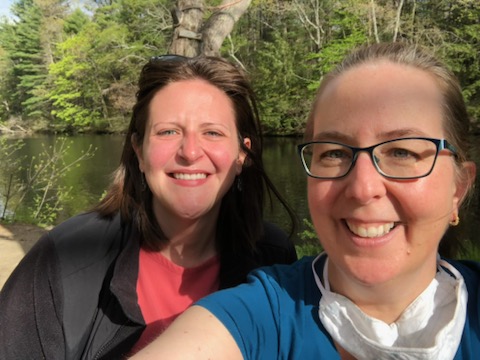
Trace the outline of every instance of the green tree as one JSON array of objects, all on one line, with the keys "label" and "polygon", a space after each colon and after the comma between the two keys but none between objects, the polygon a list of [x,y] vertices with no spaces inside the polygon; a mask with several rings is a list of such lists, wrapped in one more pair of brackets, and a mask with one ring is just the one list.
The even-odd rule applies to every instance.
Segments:
[{"label": "green tree", "polygon": [[12,65],[12,71],[11,75],[16,86],[12,89],[12,100],[11,111],[16,114],[23,116],[36,116],[40,115],[41,111],[39,106],[42,101],[41,95],[43,91],[47,73],[47,69],[44,61],[40,35],[41,25],[41,14],[40,9],[33,0],[21,0],[12,6],[12,13],[17,17],[18,21],[10,27],[9,31],[11,38],[3,42],[2,46],[7,52]]},{"label": "green tree", "polygon": [[[143,0],[119,0],[99,7],[90,21],[77,21],[79,15],[75,13],[65,21],[68,26],[68,37],[57,48],[56,56],[59,60],[49,68],[54,86],[50,93],[53,104],[52,114],[56,117],[58,126],[67,125],[77,130],[92,128],[97,130],[116,131],[123,130],[126,126],[133,103],[139,69],[149,57],[165,52],[172,27],[167,21],[169,14],[164,0],[147,1]],[[71,24],[81,24],[75,27],[75,31],[71,31]]]},{"label": "green tree", "polygon": [[[0,45],[3,50],[3,60],[10,64],[11,70],[3,72],[7,79],[4,87],[8,85],[11,95],[6,97],[6,104],[9,104],[3,108],[11,115],[16,115],[26,119],[36,119],[48,117],[49,112],[48,85],[48,66],[53,60],[53,51],[57,37],[59,25],[64,11],[63,0],[20,0],[12,5],[12,12],[15,17],[13,22],[5,20],[1,25],[0,32]],[[8,89],[3,88],[1,93],[6,94]]]},{"label": "green tree", "polygon": [[133,103],[139,69],[151,56],[172,52],[190,55],[200,53],[217,53],[218,47],[221,55],[237,63],[249,73],[261,101],[265,130],[270,133],[283,134],[300,133],[314,92],[322,78],[352,47],[366,42],[391,41],[406,41],[427,46],[443,58],[459,76],[470,111],[477,120],[480,115],[480,59],[478,55],[480,32],[480,3],[475,0],[421,0],[403,1],[375,0],[240,0],[98,0],[89,14],[76,10],[66,16],[65,0],[17,0],[14,6],[17,21],[0,23],[0,117],[5,119],[10,115],[48,119],[55,129],[120,131],[125,129]]},{"label": "green tree", "polygon": [[437,14],[438,18],[436,19],[437,25],[443,35],[442,46],[438,47],[437,51],[450,66],[459,78],[462,85],[463,91],[465,97],[470,111],[477,123],[480,121],[480,58],[479,54],[480,48],[480,2],[472,0],[461,0],[459,1],[440,1],[437,5],[439,8]]},{"label": "green tree", "polygon": [[95,85],[98,80],[90,65],[88,56],[90,49],[90,42],[91,38],[85,36],[85,32],[73,37],[68,39],[58,46],[57,51],[57,56],[61,53],[60,60],[50,66],[50,73],[54,86],[50,92],[49,96],[52,102],[52,114],[57,120],[56,122],[60,128],[65,128],[65,126],[78,127],[86,127],[95,125],[99,128],[102,127],[102,118],[101,90]]}]

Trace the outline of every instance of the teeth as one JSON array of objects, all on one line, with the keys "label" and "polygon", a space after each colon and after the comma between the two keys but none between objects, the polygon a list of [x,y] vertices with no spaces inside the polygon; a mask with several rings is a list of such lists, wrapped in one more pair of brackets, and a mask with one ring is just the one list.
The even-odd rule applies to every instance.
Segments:
[{"label": "teeth", "polygon": [[172,176],[174,176],[174,178],[182,180],[195,180],[202,179],[206,178],[206,174],[202,173],[192,174],[176,173]]},{"label": "teeth", "polygon": [[390,232],[390,230],[394,227],[394,223],[388,223],[378,226],[365,227],[361,226],[356,226],[347,222],[347,225],[352,232],[357,235],[361,237],[371,238],[378,237],[382,236]]}]

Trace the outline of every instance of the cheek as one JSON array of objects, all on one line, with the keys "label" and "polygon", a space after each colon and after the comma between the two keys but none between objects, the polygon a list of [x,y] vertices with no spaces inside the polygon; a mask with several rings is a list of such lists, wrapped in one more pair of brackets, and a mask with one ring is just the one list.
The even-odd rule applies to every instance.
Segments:
[{"label": "cheek", "polygon": [[453,206],[454,199],[453,196],[455,188],[453,176],[449,173],[442,175],[436,175],[425,178],[425,181],[420,181],[411,184],[403,189],[397,189],[397,199],[399,204],[403,209],[407,217],[417,220],[419,222],[425,221],[429,222],[442,221],[448,222]]},{"label": "cheek", "polygon": [[168,158],[171,157],[172,149],[166,146],[158,147],[153,146],[149,146],[144,148],[144,157],[145,167],[148,169],[161,167],[166,163]]},{"label": "cheek", "polygon": [[321,221],[321,218],[332,210],[338,191],[336,191],[335,186],[331,181],[320,181],[312,178],[308,178],[307,183],[308,202],[311,216],[314,223]]},{"label": "cheek", "polygon": [[239,158],[240,157],[240,153],[238,148],[227,148],[224,146],[217,146],[213,147],[210,147],[208,151],[208,156],[218,169],[222,169],[226,168],[228,169],[232,168],[237,171],[240,165],[241,168],[242,163]]}]

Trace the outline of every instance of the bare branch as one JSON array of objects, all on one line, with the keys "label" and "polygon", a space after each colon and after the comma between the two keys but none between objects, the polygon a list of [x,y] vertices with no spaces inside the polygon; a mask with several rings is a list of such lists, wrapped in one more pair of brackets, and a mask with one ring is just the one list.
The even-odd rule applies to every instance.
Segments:
[{"label": "bare branch", "polygon": [[319,0],[311,0],[310,2],[313,10],[314,18],[314,22],[310,19],[304,7],[300,5],[299,0],[292,0],[296,11],[299,16],[300,21],[304,26],[310,37],[317,47],[317,48],[321,48],[323,41],[323,36],[325,32],[322,26],[322,21],[320,17],[320,7]]},{"label": "bare branch", "polygon": [[380,42],[378,34],[378,29],[377,24],[376,13],[375,0],[371,0],[371,8],[373,27],[375,40],[378,44]]},{"label": "bare branch", "polygon": [[393,40],[393,42],[395,42],[397,38],[400,26],[401,20],[400,18],[401,16],[402,9],[404,4],[404,0],[401,0],[398,6],[396,16],[394,33]]}]

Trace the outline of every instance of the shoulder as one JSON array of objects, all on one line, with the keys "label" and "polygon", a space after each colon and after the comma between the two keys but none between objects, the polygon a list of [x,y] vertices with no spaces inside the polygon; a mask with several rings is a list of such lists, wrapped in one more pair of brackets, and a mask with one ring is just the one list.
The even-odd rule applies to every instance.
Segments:
[{"label": "shoulder", "polygon": [[94,237],[109,235],[113,235],[119,231],[122,227],[120,215],[116,215],[112,217],[104,217],[96,212],[88,212],[73,217],[58,225],[49,232],[49,236],[57,243],[59,243],[79,237],[86,239],[90,239]]},{"label": "shoulder", "polygon": [[[280,301],[283,296],[290,300],[294,301],[300,297],[304,298],[307,292],[307,297],[311,296],[315,289],[313,275],[311,267],[314,257],[305,257],[291,264],[278,264],[271,266],[264,266],[252,271],[248,276],[245,284],[213,294],[212,298],[237,298],[244,299],[249,298],[258,300],[259,298],[266,296],[267,298],[278,299],[274,301]],[[259,304],[257,300],[252,303]],[[229,304],[229,301],[224,302]]]},{"label": "shoulder", "polygon": [[462,275],[468,288],[473,285],[478,286],[480,279],[480,262],[475,261],[471,260],[454,260],[446,259],[449,263],[455,267]]},{"label": "shoulder", "polygon": [[57,250],[60,254],[66,252],[68,255],[73,249],[77,255],[93,256],[95,252],[102,252],[107,250],[123,239],[122,232],[124,232],[126,225],[122,223],[120,215],[118,214],[112,217],[103,217],[95,212],[89,212],[72,217],[50,231],[48,235],[54,243]]},{"label": "shoulder", "polygon": [[284,290],[296,288],[299,291],[303,292],[306,288],[310,288],[312,284],[310,280],[313,280],[312,263],[315,257],[307,256],[291,264],[278,264],[271,266],[265,266],[253,271],[248,278],[249,282],[254,281],[258,281],[264,284],[269,284],[269,286],[274,286]]},{"label": "shoulder", "polygon": [[[459,271],[463,278],[467,289],[468,295],[468,310],[471,314],[474,310],[474,313],[477,313],[480,303],[480,263],[475,261],[469,260],[452,260],[446,259],[455,269]],[[477,320],[480,325],[480,315]]]},{"label": "shoulder", "polygon": [[[215,316],[232,335],[245,358],[269,358],[292,357],[292,351],[296,354],[292,358],[308,358],[312,356],[302,356],[310,352],[312,346],[316,348],[320,346],[318,341],[313,345],[304,346],[302,340],[297,346],[292,343],[292,339],[302,339],[312,335],[317,339],[325,339],[317,316],[312,316],[318,308],[320,293],[313,278],[312,267],[313,257],[305,257],[290,265],[276,265],[261,268],[251,272],[246,283],[233,288],[216,292],[200,300],[197,304],[205,308]],[[328,344],[328,340],[321,340],[322,346]]]},{"label": "shoulder", "polygon": [[458,260],[460,261],[446,259],[457,270],[458,270],[464,279],[468,294],[467,311],[467,317],[462,338],[461,343],[454,359],[472,359],[478,357],[478,351],[480,348],[480,311],[480,262],[469,260]]},{"label": "shoulder", "polygon": [[99,266],[103,267],[108,267],[110,263],[119,253],[122,250],[130,236],[131,226],[123,223],[119,214],[112,217],[103,217],[95,212],[88,212],[71,218],[52,229],[47,235],[53,244],[61,268],[64,275],[70,274],[80,270],[84,273],[86,267]]}]

